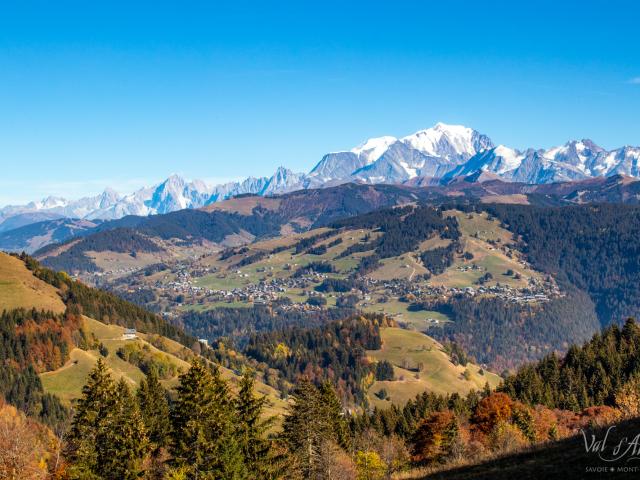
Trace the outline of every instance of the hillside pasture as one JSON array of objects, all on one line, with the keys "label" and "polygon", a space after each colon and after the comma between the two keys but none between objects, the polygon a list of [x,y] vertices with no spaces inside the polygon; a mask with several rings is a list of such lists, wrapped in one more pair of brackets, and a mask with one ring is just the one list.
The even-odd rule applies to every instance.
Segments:
[{"label": "hillside pasture", "polygon": [[21,260],[7,254],[0,252],[0,310],[8,310],[20,308],[52,311],[56,313],[61,313],[65,311],[65,306],[60,297],[56,288],[34,277]]},{"label": "hillside pasture", "polygon": [[[368,397],[372,405],[382,408],[390,403],[402,405],[423,391],[429,391],[439,394],[455,393],[466,394],[472,389],[479,390],[488,382],[491,387],[497,386],[501,379],[495,374],[485,371],[481,375],[479,366],[469,363],[465,366],[453,364],[441,345],[433,339],[417,331],[393,327],[381,329],[382,349],[373,351],[367,351],[367,355],[374,361],[388,360],[394,367],[394,381],[377,381],[369,388]],[[386,390],[390,400],[382,400],[377,395],[382,389]],[[467,371],[468,379],[464,378]]]}]

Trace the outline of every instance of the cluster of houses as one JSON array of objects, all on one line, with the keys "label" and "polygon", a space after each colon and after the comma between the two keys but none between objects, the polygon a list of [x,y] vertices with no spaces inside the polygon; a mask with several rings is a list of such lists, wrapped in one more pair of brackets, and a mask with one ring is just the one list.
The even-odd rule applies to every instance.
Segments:
[{"label": "cluster of houses", "polygon": [[492,295],[514,303],[540,303],[547,302],[552,298],[564,296],[553,280],[541,281],[531,277],[527,286],[520,288],[515,288],[508,285],[499,283],[495,285],[459,288],[455,287],[435,286],[422,283],[413,283],[403,279],[387,281],[378,281],[374,279],[365,279],[365,285],[369,292],[374,291],[380,294],[392,297],[410,299],[417,299],[427,297],[448,297],[462,295],[474,297],[480,295]]}]

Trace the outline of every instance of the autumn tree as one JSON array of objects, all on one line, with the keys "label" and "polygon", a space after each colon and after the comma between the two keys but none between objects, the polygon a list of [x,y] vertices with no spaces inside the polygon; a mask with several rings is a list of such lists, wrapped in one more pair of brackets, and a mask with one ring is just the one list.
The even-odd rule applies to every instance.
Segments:
[{"label": "autumn tree", "polygon": [[357,480],[383,480],[385,477],[387,466],[376,451],[358,451],[356,454]]},{"label": "autumn tree", "polygon": [[459,427],[458,422],[454,414],[450,411],[439,411],[431,414],[420,423],[413,436],[412,441],[413,447],[412,458],[415,463],[422,464],[427,464],[442,461],[452,454],[458,435]]},{"label": "autumn tree", "polygon": [[506,393],[498,392],[490,395],[480,400],[475,410],[472,421],[476,428],[483,433],[488,434],[498,423],[507,421],[511,418],[512,412],[513,401]]},{"label": "autumn tree", "polygon": [[48,436],[42,427],[38,426],[36,422],[30,420],[15,408],[5,404],[0,396],[0,478],[8,480],[40,480],[48,477],[45,459],[47,455],[47,444]]},{"label": "autumn tree", "polygon": [[616,392],[615,397],[616,406],[620,409],[622,415],[628,418],[636,417],[640,416],[640,374],[636,373],[630,377],[628,381]]}]

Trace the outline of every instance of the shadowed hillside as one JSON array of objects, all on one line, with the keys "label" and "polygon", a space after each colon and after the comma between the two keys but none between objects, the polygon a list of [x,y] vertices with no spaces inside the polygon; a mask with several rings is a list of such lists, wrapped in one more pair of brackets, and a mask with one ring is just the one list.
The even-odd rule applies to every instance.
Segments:
[{"label": "shadowed hillside", "polygon": [[[607,461],[600,459],[598,453],[587,452],[585,448],[585,439],[582,433],[564,440],[543,445],[515,455],[510,455],[477,465],[457,468],[416,478],[435,480],[479,480],[483,479],[500,480],[524,479],[569,480],[591,478],[637,478],[640,467],[638,460],[631,460],[634,455],[630,453],[615,461]],[[636,436],[640,434],[640,419],[636,418],[616,425],[609,431],[604,451],[601,455],[603,459],[615,458],[614,449],[622,441],[623,447],[619,454],[623,453]],[[590,444],[593,434],[597,440],[603,440],[609,427],[602,427],[586,433],[587,442]],[[632,445],[630,451],[634,450]]]}]

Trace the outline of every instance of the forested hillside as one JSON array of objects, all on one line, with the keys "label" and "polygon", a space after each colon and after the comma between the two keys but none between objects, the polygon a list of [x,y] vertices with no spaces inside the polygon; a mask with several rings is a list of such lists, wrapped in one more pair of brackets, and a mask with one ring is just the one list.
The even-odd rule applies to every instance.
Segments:
[{"label": "forested hillside", "polygon": [[521,367],[516,374],[507,377],[501,390],[526,403],[544,405],[549,408],[557,408],[575,411],[594,405],[618,406],[624,409],[629,409],[629,415],[640,415],[640,374],[638,360],[640,356],[640,329],[634,320],[628,319],[622,328],[612,325],[581,346],[572,345],[563,359],[552,353],[536,363]]},{"label": "forested hillside", "polygon": [[595,309],[601,324],[605,326],[613,322],[620,324],[627,316],[637,316],[640,312],[640,245],[637,240],[640,236],[640,207],[615,204],[599,204],[558,208],[525,207],[516,205],[494,205],[486,207],[489,212],[499,218],[507,227],[521,238],[521,248],[534,266],[553,275],[563,284],[569,283],[589,294],[595,305]]},{"label": "forested hillside", "polygon": [[367,376],[371,377],[375,366],[366,359],[366,350],[377,350],[381,347],[380,328],[389,323],[383,316],[367,316],[335,321],[313,328],[295,327],[267,333],[258,334],[251,337],[245,350],[246,355],[279,370],[287,381],[294,383],[300,378],[305,378],[319,385],[327,381],[337,386],[338,394],[345,404],[352,405],[362,404],[367,385]]},{"label": "forested hillside", "polygon": [[[193,342],[193,338],[154,315],[111,294],[88,287],[71,279],[65,273],[57,273],[42,267],[33,259],[24,255],[19,259],[0,254],[3,272],[9,264],[21,282],[31,282],[30,275],[54,288],[50,291],[39,290],[19,289],[18,280],[15,287],[10,284],[4,284],[2,289],[8,289],[0,303],[0,393],[5,400],[28,415],[54,427],[58,427],[66,421],[69,411],[56,396],[45,392],[39,374],[63,367],[70,359],[70,352],[77,347],[88,349],[95,340],[87,336],[82,315],[86,315],[106,322],[135,328],[140,331],[172,338],[190,346]],[[59,296],[64,306],[64,312],[38,309],[43,303],[40,297],[46,295]],[[34,308],[10,308],[17,303],[25,306],[30,303]],[[52,299],[49,304],[56,305]]]},{"label": "forested hillside", "polygon": [[432,328],[428,333],[441,340],[456,341],[466,349],[471,356],[481,363],[487,363],[506,368],[513,368],[525,362],[555,351],[564,351],[570,342],[587,340],[600,326],[593,309],[593,303],[587,294],[572,287],[564,296],[553,300],[543,305],[520,305],[497,298],[471,299],[463,295],[454,297],[446,302],[437,301],[425,306],[429,309],[446,313],[452,321],[441,328]]}]

